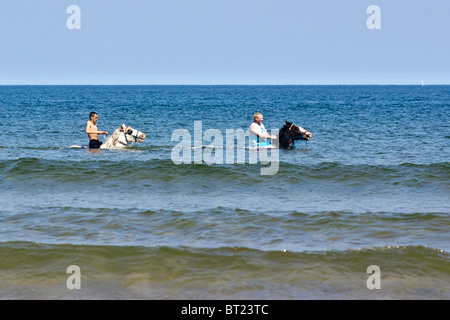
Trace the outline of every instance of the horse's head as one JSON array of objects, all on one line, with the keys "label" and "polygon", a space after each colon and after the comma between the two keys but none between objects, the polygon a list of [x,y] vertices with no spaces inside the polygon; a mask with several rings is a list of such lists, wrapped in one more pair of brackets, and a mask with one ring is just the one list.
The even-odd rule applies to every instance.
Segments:
[{"label": "horse's head", "polygon": [[288,121],[284,121],[287,123],[279,130],[279,147],[283,149],[291,149],[295,147],[295,141],[301,140],[308,141],[313,135],[307,130]]},{"label": "horse's head", "polygon": [[287,131],[288,132],[290,137],[294,140],[309,140],[312,136],[312,134],[307,130],[290,122],[286,121],[285,120],[286,123],[284,127]]},{"label": "horse's head", "polygon": [[120,148],[126,146],[130,143],[138,142],[142,142],[147,137],[144,133],[131,127],[128,127],[124,124],[114,131],[114,132],[108,139],[100,148]]},{"label": "horse's head", "polygon": [[126,145],[128,143],[131,142],[138,142],[142,143],[143,141],[146,137],[145,133],[142,132],[131,127],[127,127],[124,123],[120,127],[120,132],[124,134],[120,134],[119,140],[122,144],[124,141]]}]

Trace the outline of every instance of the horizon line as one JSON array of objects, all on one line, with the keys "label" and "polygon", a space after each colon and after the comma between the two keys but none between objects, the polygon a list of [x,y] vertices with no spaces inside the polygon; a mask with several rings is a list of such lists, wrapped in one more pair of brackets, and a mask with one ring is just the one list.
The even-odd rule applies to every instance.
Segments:
[{"label": "horizon line", "polygon": [[351,83],[331,83],[329,84],[325,83],[317,84],[319,83],[303,84],[275,84],[277,83],[271,84],[220,84],[216,83],[206,84],[191,84],[187,83],[185,84],[181,83],[177,84],[162,84],[164,83],[156,84],[106,84],[102,83],[94,84],[81,84],[83,83],[75,84],[64,84],[66,83],[59,84],[43,83],[37,84],[27,83],[19,84],[15,83],[7,84],[1,84],[0,82],[0,86],[440,86],[438,85],[446,86],[450,85],[450,83],[435,83],[423,84],[419,83],[415,84],[409,83],[369,83],[365,84]]}]

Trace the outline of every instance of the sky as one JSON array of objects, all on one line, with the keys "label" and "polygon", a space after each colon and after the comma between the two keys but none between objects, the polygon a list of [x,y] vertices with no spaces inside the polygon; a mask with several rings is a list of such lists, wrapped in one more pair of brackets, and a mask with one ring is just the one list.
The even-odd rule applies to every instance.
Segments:
[{"label": "sky", "polygon": [[[2,0],[0,7],[0,85],[15,84],[186,84],[190,85],[227,84],[278,84],[421,84],[450,84],[450,0],[193,0],[13,0]],[[377,5],[380,9],[380,29],[369,29],[367,23],[374,12],[367,13],[367,7]],[[80,7],[80,29],[68,29],[67,20],[73,21],[72,12],[66,13],[70,4]]]}]

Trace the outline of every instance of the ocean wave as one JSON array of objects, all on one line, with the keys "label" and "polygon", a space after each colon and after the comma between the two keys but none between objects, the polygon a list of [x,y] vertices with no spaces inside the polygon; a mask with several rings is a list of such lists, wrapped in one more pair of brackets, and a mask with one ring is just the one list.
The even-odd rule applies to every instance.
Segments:
[{"label": "ocean wave", "polygon": [[329,250],[342,250],[389,245],[433,245],[447,251],[449,220],[447,212],[413,212],[409,213],[389,212],[316,211],[310,212],[274,210],[248,210],[232,207],[214,207],[199,210],[192,207],[177,210],[165,209],[154,210],[132,207],[89,207],[90,203],[85,206],[21,206],[12,212],[6,209],[0,211],[4,231],[0,240],[20,240],[50,242],[66,241],[78,245],[102,244],[115,246],[128,245],[152,246],[156,244],[171,247],[187,243],[198,248],[219,248],[224,245],[260,250],[286,250],[299,253],[322,252]]},{"label": "ocean wave", "polygon": [[[103,299],[132,298],[168,299],[274,299],[318,299],[322,298],[345,299],[399,299],[449,299],[449,294],[446,282],[450,274],[448,253],[441,250],[419,246],[369,248],[337,252],[333,251],[314,253],[295,253],[287,251],[263,251],[240,247],[225,247],[214,249],[204,249],[185,247],[94,246],[62,244],[41,244],[26,242],[2,242],[0,246],[2,281],[0,285],[0,295],[4,298],[36,298],[40,299],[76,297],[86,299],[99,298]],[[67,273],[67,268],[73,265],[79,266],[81,290],[74,293],[66,288],[66,282],[71,273]],[[370,291],[367,282],[372,273],[368,267],[379,266],[381,290]]]},{"label": "ocean wave", "polygon": [[[124,245],[120,246],[96,245],[75,245],[67,243],[44,243],[13,241],[0,242],[0,251],[5,258],[2,262],[2,267],[6,268],[20,265],[16,262],[24,263],[29,259],[30,263],[47,263],[46,259],[57,260],[65,256],[69,257],[73,255],[84,256],[87,262],[90,258],[119,259],[123,257],[129,257],[130,261],[135,260],[132,264],[139,264],[139,260],[150,260],[150,257],[164,256],[168,259],[172,257],[180,257],[209,260],[209,264],[217,266],[222,265],[217,260],[257,258],[269,262],[283,263],[283,261],[295,260],[302,264],[308,264],[313,265],[317,263],[326,262],[341,264],[344,268],[355,269],[354,263],[365,263],[370,260],[380,258],[379,262],[385,265],[394,265],[399,264],[408,269],[413,269],[419,272],[432,269],[444,271],[450,275],[449,261],[450,263],[450,254],[441,249],[422,246],[412,246],[392,245],[377,247],[365,247],[352,249],[302,252],[292,252],[288,250],[263,250],[245,247],[227,247],[207,248],[189,247],[181,245],[176,247],[164,246],[132,246]],[[38,254],[42,253],[41,259],[36,259]],[[429,261],[423,267],[421,261]],[[74,257],[72,257],[69,262],[73,262]],[[167,267],[171,264],[167,262]]]},{"label": "ocean wave", "polygon": [[275,181],[281,181],[286,184],[296,184],[303,181],[327,181],[355,185],[372,183],[376,181],[393,185],[420,186],[434,183],[440,185],[448,186],[450,179],[450,162],[427,164],[420,164],[404,163],[397,165],[376,165],[344,164],[329,162],[314,164],[301,163],[296,164],[279,161],[277,174],[270,176],[261,176],[260,171],[262,164],[184,164],[176,165],[169,159],[156,159],[140,161],[134,159],[130,164],[124,160],[120,161],[106,160],[89,161],[85,160],[74,161],[66,160],[50,160],[31,157],[0,161],[0,176],[13,181],[19,181],[32,183],[34,178],[38,181],[47,180],[61,182],[71,182],[82,181],[96,173],[96,181],[140,181],[144,180],[177,182],[189,179],[213,179],[218,181],[260,183],[265,183]]},{"label": "ocean wave", "polygon": [[[337,252],[333,251],[316,253],[294,253],[287,251],[263,251],[240,247],[226,247],[215,249],[203,249],[184,247],[165,247],[95,246],[22,242],[1,242],[0,247],[0,275],[2,280],[0,284],[0,298],[6,299],[299,299],[449,299],[447,281],[449,274],[449,253],[421,246],[385,247]],[[367,283],[372,273],[368,267],[379,266],[381,290],[368,290]],[[69,290],[66,286],[72,272],[67,268],[74,265],[79,267],[79,283],[82,290]]]}]

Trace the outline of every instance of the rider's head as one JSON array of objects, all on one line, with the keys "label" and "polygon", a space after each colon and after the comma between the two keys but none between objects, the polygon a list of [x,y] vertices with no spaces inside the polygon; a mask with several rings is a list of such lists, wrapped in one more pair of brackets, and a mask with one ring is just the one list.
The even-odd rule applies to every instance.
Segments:
[{"label": "rider's head", "polygon": [[258,123],[256,124],[261,124],[263,120],[263,115],[260,113],[255,113],[254,116],[254,122]]},{"label": "rider's head", "polygon": [[94,120],[94,121],[98,120],[98,114],[95,112],[91,112],[90,115],[90,120]]}]

